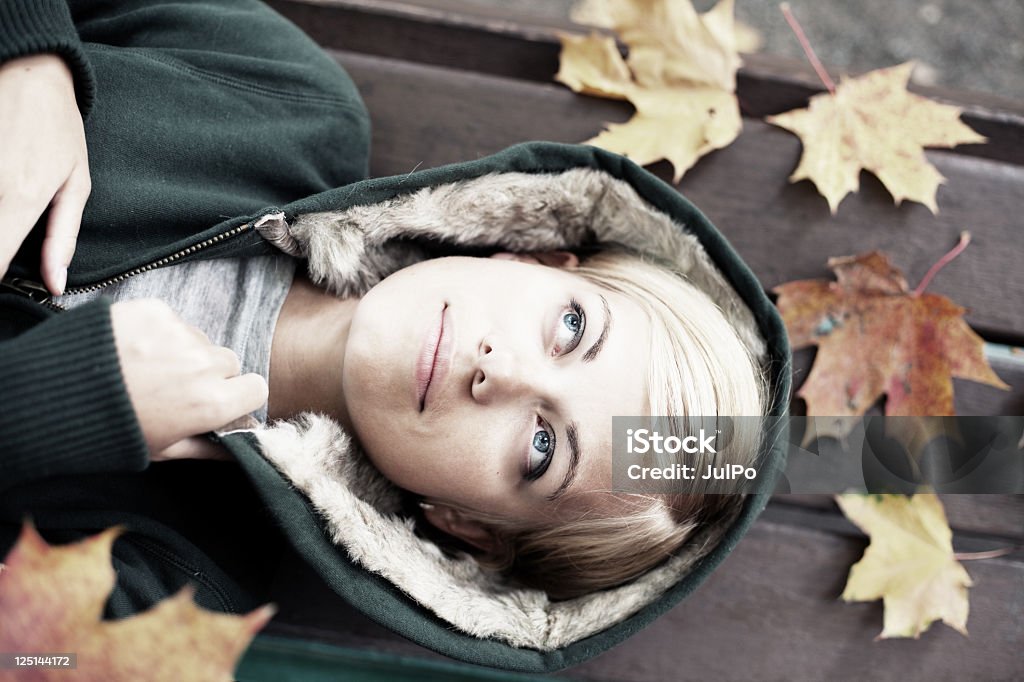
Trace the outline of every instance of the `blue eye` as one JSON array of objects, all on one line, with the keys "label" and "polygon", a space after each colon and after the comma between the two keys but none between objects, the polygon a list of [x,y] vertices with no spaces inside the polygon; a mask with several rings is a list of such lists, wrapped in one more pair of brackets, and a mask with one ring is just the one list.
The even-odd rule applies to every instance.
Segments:
[{"label": "blue eye", "polygon": [[537,421],[537,429],[534,433],[529,455],[529,470],[524,477],[530,481],[536,480],[544,474],[549,466],[555,450],[555,436],[549,425],[538,416]]},{"label": "blue eye", "polygon": [[572,352],[579,344],[584,334],[586,321],[585,312],[574,298],[569,305],[569,309],[563,313],[556,329],[555,338],[556,340],[553,355],[562,355]]}]

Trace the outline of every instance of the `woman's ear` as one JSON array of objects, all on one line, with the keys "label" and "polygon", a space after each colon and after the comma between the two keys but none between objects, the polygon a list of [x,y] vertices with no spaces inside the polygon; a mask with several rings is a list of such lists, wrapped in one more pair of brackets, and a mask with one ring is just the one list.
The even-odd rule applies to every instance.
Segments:
[{"label": "woman's ear", "polygon": [[525,253],[499,252],[490,256],[493,258],[519,261],[523,262],[547,265],[552,267],[565,268],[576,268],[579,264],[579,260],[576,255],[568,251],[560,250],[556,251],[533,252]]},{"label": "woman's ear", "polygon": [[462,511],[446,505],[421,503],[424,517],[433,526],[473,546],[486,552],[495,552],[498,545],[494,532],[480,521],[470,518]]}]

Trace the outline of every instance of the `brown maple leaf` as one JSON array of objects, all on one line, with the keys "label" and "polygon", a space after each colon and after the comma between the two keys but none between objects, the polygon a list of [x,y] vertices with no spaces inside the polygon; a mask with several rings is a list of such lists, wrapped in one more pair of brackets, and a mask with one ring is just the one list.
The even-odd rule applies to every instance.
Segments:
[{"label": "brown maple leaf", "polygon": [[6,559],[6,570],[0,572],[0,652],[75,653],[77,668],[70,676],[65,669],[33,668],[36,680],[90,679],[114,682],[143,680],[172,681],[231,681],[234,666],[256,632],[268,622],[276,609],[270,604],[243,616],[215,613],[197,607],[191,599],[195,589],[187,587],[142,614],[115,621],[101,621],[104,604],[114,584],[115,574],[110,559],[110,550],[121,529],[116,527],[71,545],[49,546],[28,522]]},{"label": "brown maple leaf", "polygon": [[870,72],[861,77],[843,79],[833,93],[823,93],[812,97],[807,108],[767,117],[766,121],[799,135],[803,146],[803,155],[789,182],[810,179],[827,201],[833,215],[846,194],[858,191],[860,170],[868,170],[878,177],[893,196],[897,206],[906,198],[923,204],[937,214],[936,191],[945,178],[927,161],[923,147],[952,147],[964,143],[981,143],[987,140],[959,120],[961,108],[937,103],[906,91],[914,63],[909,63]]},{"label": "brown maple leaf", "polygon": [[722,0],[706,14],[698,14],[689,0],[587,0],[575,9],[573,16],[579,22],[614,29],[629,48],[629,58],[623,59],[613,38],[595,33],[588,36],[559,34],[563,44],[557,80],[580,93],[631,101],[637,113],[625,124],[610,124],[606,130],[586,142],[622,154],[643,166],[665,158],[674,166],[674,183],[704,154],[732,143],[743,127],[735,93],[736,71],[740,65],[733,16],[733,0]]},{"label": "brown maple leaf", "polygon": [[[982,339],[971,330],[963,320],[964,309],[943,296],[909,291],[904,275],[881,252],[875,252],[827,260],[839,281],[803,280],[777,285],[778,306],[794,349],[815,345],[819,348],[811,371],[797,395],[806,400],[808,417],[849,417],[863,415],[881,396],[886,396],[885,411],[886,415],[954,415],[952,376],[1007,389],[984,358]],[[817,434],[843,436],[853,420],[836,419],[835,434],[824,434],[820,427]]]}]

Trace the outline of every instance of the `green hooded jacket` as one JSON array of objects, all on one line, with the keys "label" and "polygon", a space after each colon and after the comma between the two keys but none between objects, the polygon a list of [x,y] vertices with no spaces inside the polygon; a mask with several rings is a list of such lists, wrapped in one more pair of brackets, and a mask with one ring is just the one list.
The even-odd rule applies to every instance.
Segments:
[{"label": "green hooded jacket", "polygon": [[[590,147],[532,142],[474,161],[387,178],[365,180],[369,137],[366,110],[346,74],[295,27],[252,0],[160,6],[142,2],[70,3],[27,1],[0,5],[0,27],[19,26],[19,31],[0,29],[0,60],[49,50],[62,54],[72,69],[85,122],[94,188],[67,283],[71,292],[189,259],[288,253],[302,260],[314,282],[341,296],[359,296],[389,273],[423,258],[452,254],[622,245],[673,264],[716,301],[768,374],[774,415],[784,413],[789,391],[789,351],[782,323],[755,277],[707,219],[677,191],[623,157]],[[641,629],[692,592],[729,553],[764,507],[784,460],[782,448],[764,447],[760,492],[743,497],[732,514],[705,528],[675,557],[631,584],[575,600],[552,602],[541,592],[505,586],[464,558],[445,556],[401,521],[402,495],[369,465],[339,424],[317,414],[215,436],[238,458],[236,462],[182,461],[151,465],[121,377],[105,300],[62,313],[51,309],[39,289],[38,257],[45,215],[16,258],[0,296],[0,373],[6,401],[0,417],[0,556],[13,545],[23,519],[30,517],[47,541],[64,543],[121,523],[127,530],[112,547],[118,582],[105,608],[106,618],[135,614],[191,582],[199,605],[225,612],[245,612],[266,600],[277,557],[288,546],[310,564],[332,589],[368,616],[423,646],[464,661],[521,671],[554,671],[597,655]],[[765,443],[784,443],[779,433],[768,433]]]}]

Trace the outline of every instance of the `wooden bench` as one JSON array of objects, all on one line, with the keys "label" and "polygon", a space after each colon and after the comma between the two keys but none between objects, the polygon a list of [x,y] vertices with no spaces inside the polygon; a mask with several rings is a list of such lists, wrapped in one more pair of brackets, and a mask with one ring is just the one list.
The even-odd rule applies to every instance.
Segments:
[{"label": "wooden bench", "polygon": [[[764,122],[760,117],[806,105],[808,96],[822,90],[809,66],[780,58],[750,54],[739,76],[738,94],[745,117],[743,133],[734,144],[701,160],[679,187],[722,230],[768,288],[795,279],[830,276],[825,259],[875,249],[887,251],[912,284],[969,229],[974,242],[929,287],[968,308],[967,322],[988,341],[989,360],[1011,392],[956,380],[956,408],[960,414],[1024,415],[1024,354],[1012,348],[1024,344],[1024,103],[971,93],[913,88],[922,94],[963,106],[965,121],[991,142],[927,154],[948,181],[938,192],[939,216],[912,202],[897,208],[876,178],[862,173],[860,192],[847,198],[834,218],[810,183],[787,183],[801,151],[796,137]],[[734,679],[1007,679],[1024,676],[1020,653],[1024,637],[1024,555],[1020,553],[966,564],[976,586],[970,590],[969,639],[938,623],[918,640],[871,641],[882,629],[882,603],[844,604],[839,600],[850,566],[860,558],[867,541],[826,496],[777,495],[743,542],[700,590],[641,634],[563,675],[573,679],[603,680]],[[270,3],[324,45],[356,80],[373,120],[372,176],[392,175],[488,155],[516,142],[539,139],[578,143],[596,134],[607,121],[626,121],[633,111],[627,103],[579,96],[553,81],[560,47],[555,32],[570,25],[533,25],[506,10],[468,14],[453,0],[372,3],[355,0],[274,0]],[[292,556],[279,574],[279,612],[266,633],[430,660],[441,658],[375,625],[328,591],[308,568]],[[958,551],[977,551],[1024,544],[1024,496],[948,495],[943,497]],[[796,354],[796,386],[807,375],[814,353],[805,350]],[[672,174],[664,162],[651,169],[666,181]]]}]

